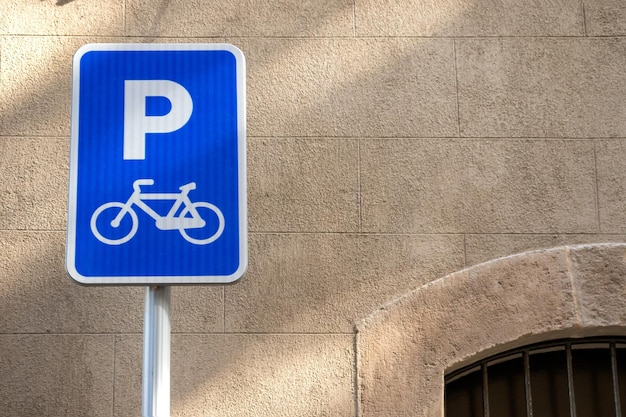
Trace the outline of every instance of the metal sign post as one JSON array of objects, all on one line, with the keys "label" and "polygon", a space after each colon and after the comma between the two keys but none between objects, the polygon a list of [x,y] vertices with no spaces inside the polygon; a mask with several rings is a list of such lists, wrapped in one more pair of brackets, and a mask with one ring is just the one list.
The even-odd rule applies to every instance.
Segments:
[{"label": "metal sign post", "polygon": [[145,299],[144,326],[143,359],[142,417],[170,417],[170,362],[171,340],[170,313],[170,300],[171,286],[151,286],[146,288]]}]

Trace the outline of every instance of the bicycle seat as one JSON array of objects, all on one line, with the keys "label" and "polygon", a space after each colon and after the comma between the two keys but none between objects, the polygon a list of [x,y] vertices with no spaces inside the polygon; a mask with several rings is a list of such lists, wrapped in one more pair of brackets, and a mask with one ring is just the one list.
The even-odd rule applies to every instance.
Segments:
[{"label": "bicycle seat", "polygon": [[196,189],[196,183],[194,182],[190,182],[192,183],[189,183],[180,187],[179,186],[179,190],[184,191],[190,191]]}]

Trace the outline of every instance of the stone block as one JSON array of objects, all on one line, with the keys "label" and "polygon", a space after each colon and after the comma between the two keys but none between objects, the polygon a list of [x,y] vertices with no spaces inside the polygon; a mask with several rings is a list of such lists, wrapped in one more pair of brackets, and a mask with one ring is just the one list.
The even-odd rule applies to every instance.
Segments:
[{"label": "stone block", "polygon": [[584,26],[582,4],[577,0],[560,0],[538,3],[509,0],[500,1],[496,4],[487,0],[466,1],[450,0],[398,0],[394,1],[374,0],[356,0],[356,8],[357,36],[443,36],[464,37],[487,36],[582,36]]},{"label": "stone block", "polygon": [[69,144],[67,138],[0,137],[0,177],[2,181],[0,189],[0,229],[63,230],[65,226],[67,209]]},{"label": "stone block", "polygon": [[1,38],[2,48],[2,64],[0,68],[0,115],[0,136],[69,136],[71,89],[72,74],[71,69],[73,55],[80,46],[91,41],[83,38],[71,37],[6,36]]},{"label": "stone block", "polygon": [[359,224],[358,165],[358,144],[357,140],[303,138],[299,139],[277,138],[251,138],[248,143],[249,211],[249,227],[252,232],[358,232]]},{"label": "stone block", "polygon": [[626,320],[626,300],[624,296],[626,292],[626,245],[608,244],[604,245],[574,247],[571,249],[572,273],[582,324],[587,327],[595,326],[608,328],[603,331],[611,333],[610,326],[622,326]]},{"label": "stone block", "polygon": [[314,136],[325,137],[348,136],[454,136],[458,135],[453,41],[449,39],[257,39],[240,39],[231,39],[246,54],[248,81],[248,123],[250,136]]},{"label": "stone block", "polygon": [[364,236],[345,234],[253,234],[250,240],[250,265],[247,273],[237,285],[225,287],[226,332],[303,332],[307,333],[340,332],[351,332],[355,321],[376,307],[420,285],[463,267],[463,236],[451,235],[405,236]]},{"label": "stone block", "polygon": [[124,30],[124,0],[112,0],[104,3],[67,0],[46,0],[40,1],[18,0],[0,2],[0,34],[19,35],[65,35],[82,36],[89,35],[112,36],[122,34]]},{"label": "stone block", "polygon": [[365,139],[361,145],[362,228],[364,232],[391,233],[591,233],[598,231],[593,143],[589,141],[534,140],[465,140]]},{"label": "stone block", "polygon": [[478,234],[465,235],[466,251],[466,261],[468,266],[473,265],[493,259],[528,251],[533,250],[546,249],[559,246],[611,242],[626,242],[626,235],[606,234]]},{"label": "stone block", "polygon": [[621,0],[595,0],[591,1],[586,1],[584,6],[585,10],[586,32],[588,36],[622,36],[626,35],[626,4]]},{"label": "stone block", "polygon": [[173,36],[177,37],[246,36],[287,37],[351,36],[354,30],[353,2],[349,0],[310,0],[295,2],[284,0],[237,0],[224,3],[217,3],[206,0],[177,0],[165,2],[154,0],[127,0],[126,5],[126,34],[130,36]]},{"label": "stone block", "polygon": [[622,233],[626,232],[626,207],[624,203],[624,199],[626,194],[626,170],[624,170],[624,161],[626,157],[626,142],[620,139],[613,140],[600,140],[596,141],[596,148],[599,214],[601,230],[606,233]]},{"label": "stone block", "polygon": [[113,384],[114,336],[104,335],[16,335],[0,334],[0,391],[0,412],[6,416],[34,417],[51,416],[84,417],[84,416],[105,417],[111,416],[113,401]]},{"label": "stone block", "polygon": [[[263,416],[354,416],[354,339],[354,335],[173,335],[171,361],[171,416],[205,415],[234,416],[248,415]],[[141,415],[141,337],[129,335],[118,337],[115,380],[115,416]]]},{"label": "stone block", "polygon": [[626,63],[626,40],[613,38],[512,38],[506,39],[465,39],[457,41],[457,53],[460,132],[463,137],[574,137],[578,138],[626,136],[626,121],[622,116],[626,111],[626,105],[623,98],[626,93],[626,75],[623,70]]}]

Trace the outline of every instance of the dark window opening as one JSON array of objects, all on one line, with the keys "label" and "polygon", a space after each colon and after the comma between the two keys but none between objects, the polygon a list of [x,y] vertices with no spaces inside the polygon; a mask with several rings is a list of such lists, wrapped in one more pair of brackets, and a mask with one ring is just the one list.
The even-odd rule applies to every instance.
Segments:
[{"label": "dark window opening", "polygon": [[445,379],[445,417],[622,417],[622,408],[626,403],[626,338],[589,338],[554,341],[528,346],[493,356],[447,375]]}]

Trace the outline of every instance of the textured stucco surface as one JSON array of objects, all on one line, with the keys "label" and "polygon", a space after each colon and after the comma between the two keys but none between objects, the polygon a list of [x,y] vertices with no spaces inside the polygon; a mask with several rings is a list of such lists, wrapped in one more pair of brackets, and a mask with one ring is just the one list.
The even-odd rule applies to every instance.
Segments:
[{"label": "textured stucco surface", "polygon": [[375,36],[385,35],[390,36],[579,36],[583,34],[583,10],[581,2],[577,0],[555,0],[531,3],[512,0],[501,0],[496,3],[488,0],[461,1],[449,0],[399,0],[391,2],[382,0],[360,0],[355,3],[358,19],[357,34]]},{"label": "textured stucco surface", "polygon": [[112,383],[114,372],[111,366],[114,354],[114,335],[12,335],[0,334],[0,367],[2,374],[0,381],[0,389],[3,393],[0,404],[3,414],[8,416],[41,415],[50,416],[71,415],[110,416],[112,400],[114,396]]},{"label": "textured stucco surface", "polygon": [[0,34],[33,35],[76,35],[118,36],[124,29],[124,18],[125,0],[108,0],[105,7],[101,4],[85,1],[59,0],[43,0],[34,2],[29,0],[12,0],[1,2],[0,7]]},{"label": "textured stucco surface", "polygon": [[388,139],[384,140],[362,140],[361,160],[362,206],[363,230],[371,232],[454,233],[466,232],[485,233],[525,232],[535,233],[562,232],[597,232],[597,217],[594,174],[593,143],[589,141],[485,140],[442,140]]},{"label": "textured stucco surface", "polygon": [[250,175],[249,188],[249,226],[251,231],[260,232],[299,232],[303,231],[316,232],[359,232],[359,208],[358,141],[354,139],[310,138],[251,138],[248,146],[249,152],[248,167]]},{"label": "textured stucco surface", "polygon": [[246,276],[237,284],[225,288],[225,314],[227,332],[273,332],[324,333],[351,332],[354,321],[394,296],[443,275],[447,271],[458,270],[463,263],[462,237],[456,236],[357,236],[349,234],[288,234],[274,235],[254,235],[251,241],[250,253],[253,258]]},{"label": "textured stucco surface", "polygon": [[237,0],[224,3],[216,3],[209,0],[179,0],[158,2],[153,0],[127,0],[125,4],[126,8],[126,34],[130,36],[215,36],[238,36],[273,37],[287,36],[300,37],[333,36],[350,36],[353,32],[353,0],[308,0],[295,2],[287,0]]},{"label": "textured stucco surface", "polygon": [[310,39],[256,38],[228,40],[246,52],[248,67],[248,107],[249,135],[257,136],[456,136],[456,120],[454,56],[454,41],[447,39],[386,38],[314,38]]},{"label": "textured stucco surface", "polygon": [[626,61],[626,44],[624,39],[614,38],[534,38],[528,39],[512,38],[502,39],[470,39],[459,42],[457,52],[459,88],[459,116],[462,136],[521,137],[611,137],[626,135],[626,123],[621,116],[624,112],[626,105],[622,99],[626,88],[626,76],[622,69]]},{"label": "textured stucco surface", "polygon": [[[285,415],[306,417],[312,415],[349,417],[354,415],[353,388],[354,370],[353,335],[275,335],[206,334],[202,335],[172,335],[172,415],[209,416]],[[116,392],[135,392],[141,389],[141,370],[136,365],[141,359],[142,342],[140,336],[120,336],[117,340],[117,351],[115,384]],[[115,416],[141,415],[141,397],[124,395],[115,405]]]},{"label": "textured stucco surface", "polygon": [[[518,339],[511,326],[540,338],[543,332],[574,326],[620,332],[622,319],[621,301],[604,293],[623,293],[621,247],[594,246],[534,253],[511,259],[510,254],[565,245],[623,241],[626,237],[626,144],[626,3],[620,0],[558,0],[527,2],[508,0],[237,0],[218,3],[207,0],[0,0],[0,376],[0,416],[130,416],[139,414],[143,288],[88,288],[72,283],[64,270],[72,68],[72,54],[85,43],[228,42],[240,48],[246,56],[249,208],[249,270],[239,283],[229,286],[172,288],[173,355],[172,416],[354,416],[359,414],[392,416],[396,406],[412,406],[436,416],[439,398],[378,389],[381,378],[394,373],[424,391],[440,380],[446,354],[464,361]],[[421,313],[383,328],[369,327],[369,339],[359,332],[359,353],[383,359],[379,362],[356,356],[355,323],[408,292],[420,302],[398,311]],[[443,346],[419,345],[414,323],[435,331]],[[418,381],[402,368],[401,362],[426,366]],[[469,328],[475,345],[462,347],[461,331]],[[481,325],[471,328],[467,314],[475,310]],[[438,297],[426,297],[426,288],[441,288]],[[505,260],[467,268],[503,256]],[[458,302],[470,293],[475,301]]]}]

